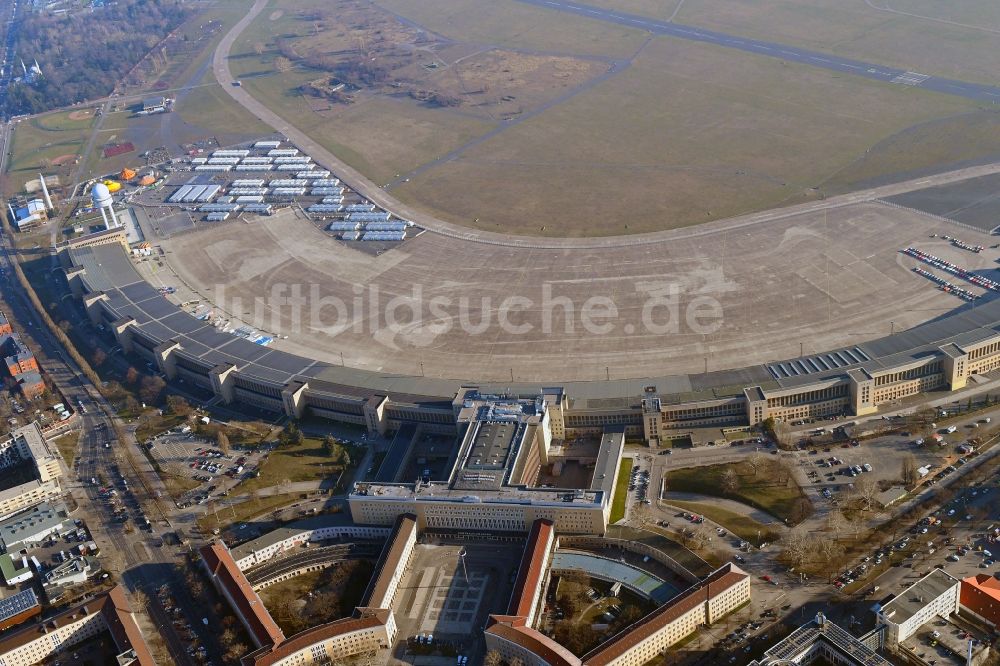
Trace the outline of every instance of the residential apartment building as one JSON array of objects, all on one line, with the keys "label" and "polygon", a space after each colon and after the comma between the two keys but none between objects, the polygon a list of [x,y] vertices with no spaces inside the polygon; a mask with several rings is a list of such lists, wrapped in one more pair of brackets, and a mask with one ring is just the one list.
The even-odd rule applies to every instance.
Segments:
[{"label": "residential apartment building", "polygon": [[34,666],[69,650],[86,640],[108,632],[118,652],[115,662],[118,666],[155,666],[154,662],[123,591],[119,586],[55,615],[43,619],[36,623],[26,624],[0,638],[0,664],[7,666]]},{"label": "residential apartment building", "polygon": [[[9,469],[7,476],[0,474],[0,520],[6,519],[12,515],[50,499],[56,498],[61,494],[60,479],[62,472],[59,457],[52,451],[36,422],[14,430],[9,439],[0,442],[0,470]],[[4,487],[5,480],[10,483]]]}]

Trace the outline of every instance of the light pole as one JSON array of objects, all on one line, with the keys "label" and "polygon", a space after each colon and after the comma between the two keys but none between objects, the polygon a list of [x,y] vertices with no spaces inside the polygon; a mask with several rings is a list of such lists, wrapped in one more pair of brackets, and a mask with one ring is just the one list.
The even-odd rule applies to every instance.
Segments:
[{"label": "light pole", "polygon": [[469,581],[465,559],[466,553],[466,549],[463,545],[459,552],[460,563],[461,562],[466,585],[468,585]]}]

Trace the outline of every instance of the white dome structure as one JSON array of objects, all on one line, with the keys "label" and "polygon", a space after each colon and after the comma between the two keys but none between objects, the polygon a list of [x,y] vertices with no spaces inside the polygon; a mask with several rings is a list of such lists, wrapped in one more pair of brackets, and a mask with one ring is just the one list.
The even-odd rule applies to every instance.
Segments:
[{"label": "white dome structure", "polygon": [[[113,208],[113,199],[109,189],[104,183],[96,182],[92,189],[91,195],[94,206],[100,209],[106,230],[120,226]],[[109,213],[111,222],[109,224]]]},{"label": "white dome structure", "polygon": [[101,182],[97,182],[92,189],[92,199],[95,207],[101,207],[110,206],[112,203],[112,199],[109,188]]}]

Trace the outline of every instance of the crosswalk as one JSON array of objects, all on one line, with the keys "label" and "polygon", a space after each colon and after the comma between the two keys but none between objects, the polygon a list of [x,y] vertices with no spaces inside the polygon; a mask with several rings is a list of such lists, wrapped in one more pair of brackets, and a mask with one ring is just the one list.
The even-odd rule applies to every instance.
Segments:
[{"label": "crosswalk", "polygon": [[899,75],[898,75],[891,80],[892,83],[911,86],[915,86],[919,85],[931,77],[928,75],[908,71]]}]

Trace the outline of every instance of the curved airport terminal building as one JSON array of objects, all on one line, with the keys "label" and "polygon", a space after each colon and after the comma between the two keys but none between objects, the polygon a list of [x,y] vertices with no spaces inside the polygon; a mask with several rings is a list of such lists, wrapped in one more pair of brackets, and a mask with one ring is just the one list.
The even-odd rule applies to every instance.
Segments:
[{"label": "curved airport terminal building", "polygon": [[[60,256],[70,288],[97,327],[111,334],[125,352],[138,356],[169,378],[226,404],[241,404],[294,418],[311,417],[359,425],[377,434],[395,433],[386,473],[356,485],[350,496],[351,513],[358,524],[391,525],[401,512],[416,515],[421,529],[459,529],[526,532],[535,520],[552,520],[560,533],[605,534],[619,464],[625,440],[642,440],[655,449],[682,441],[697,445],[729,433],[745,431],[769,418],[788,421],[818,417],[865,415],[924,392],[961,390],[975,376],[1000,366],[1000,299],[965,308],[893,335],[824,353],[733,370],[626,380],[533,384],[483,384],[472,377],[450,380],[377,373],[330,364],[265,347],[222,331],[182,310],[141,277],[131,259],[121,230],[110,230],[61,245]],[[533,483],[540,467],[550,462],[552,444],[564,441],[568,431],[601,439],[582,465],[594,471],[587,487],[571,491]],[[449,438],[443,466],[403,477],[411,441],[432,436]]]},{"label": "curved airport terminal building", "polygon": [[72,293],[82,300],[92,322],[112,332],[122,349],[146,359],[172,380],[180,380],[217,396],[223,403],[240,403],[297,418],[307,415],[361,425],[381,434],[411,423],[441,433],[455,432],[460,403],[455,400],[462,387],[478,386],[480,393],[544,398],[555,438],[562,428],[599,431],[609,426],[622,427],[627,438],[642,438],[654,447],[691,435],[699,429],[751,427],[770,417],[782,420],[876,413],[879,407],[928,391],[962,389],[973,376],[1000,367],[1000,299],[966,306],[908,330],[824,353],[743,368],[694,374],[605,381],[567,382],[482,384],[475,376],[449,380],[378,373],[321,362],[265,347],[225,333],[181,310],[140,276],[127,253],[123,234],[113,230],[61,246],[61,258]]}]

